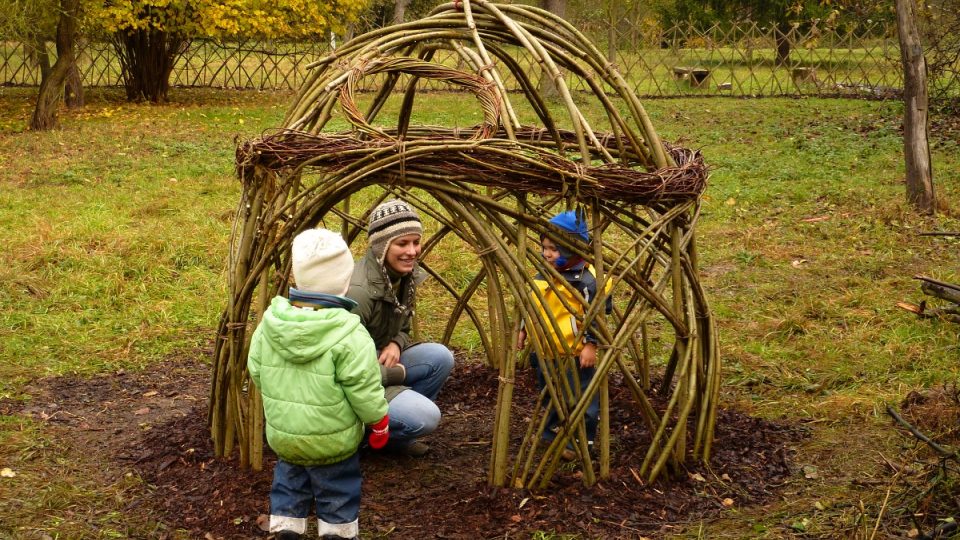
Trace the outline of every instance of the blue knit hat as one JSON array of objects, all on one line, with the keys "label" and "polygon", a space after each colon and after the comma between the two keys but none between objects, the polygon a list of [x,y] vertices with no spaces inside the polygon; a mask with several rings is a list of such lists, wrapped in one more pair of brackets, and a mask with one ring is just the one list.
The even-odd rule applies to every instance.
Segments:
[{"label": "blue knit hat", "polygon": [[549,220],[549,222],[564,232],[577,236],[585,242],[590,243],[590,237],[587,226],[586,217],[582,211],[575,211],[571,210],[558,214]]}]

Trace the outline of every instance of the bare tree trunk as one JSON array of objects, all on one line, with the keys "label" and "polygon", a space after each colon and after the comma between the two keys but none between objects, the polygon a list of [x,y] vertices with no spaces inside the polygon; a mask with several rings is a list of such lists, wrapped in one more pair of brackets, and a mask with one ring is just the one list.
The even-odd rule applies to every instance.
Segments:
[{"label": "bare tree trunk", "polygon": [[189,41],[183,37],[158,29],[147,28],[120,32],[112,37],[118,54],[128,101],[147,100],[154,103],[162,103],[166,101],[170,84],[169,79],[176,61],[189,48]]},{"label": "bare tree trunk", "polygon": [[[541,76],[539,82],[539,92],[545,98],[553,98],[559,96],[559,90],[554,82],[550,77],[546,70],[541,70]],[[560,17],[565,18],[566,6],[566,0],[540,0],[540,6]]]},{"label": "bare tree trunk", "polygon": [[411,0],[395,0],[393,19],[393,24],[400,24],[404,22],[405,15],[406,9],[409,5]]},{"label": "bare tree trunk", "polygon": [[50,58],[47,50],[46,37],[40,36],[34,36],[30,44],[29,55],[40,69],[41,77],[41,82],[50,75],[51,67]]},{"label": "bare tree trunk", "polygon": [[34,130],[48,130],[59,126],[58,108],[63,91],[66,78],[71,67],[75,65],[74,45],[77,31],[77,17],[79,10],[80,0],[60,0],[60,17],[58,22],[56,39],[58,55],[56,62],[50,70],[48,76],[44,77],[40,86],[36,107],[29,127]]},{"label": "bare tree trunk", "polygon": [[776,57],[775,61],[777,66],[782,66],[787,64],[790,54],[792,46],[791,39],[793,31],[792,25],[787,22],[777,23],[775,29],[776,53]]},{"label": "bare tree trunk", "polygon": [[928,138],[928,103],[926,63],[920,39],[912,0],[896,0],[897,21],[902,63],[904,71],[904,147],[906,171],[906,183],[907,201],[921,213],[931,215],[935,213],[935,194],[933,185],[931,159]]},{"label": "bare tree trunk", "polygon": [[64,97],[67,107],[72,109],[82,107],[85,103],[84,89],[82,83],[81,74],[75,60],[68,71],[65,83],[65,93]]},{"label": "bare tree trunk", "polygon": [[618,42],[618,25],[622,18],[620,11],[620,2],[616,0],[607,5],[608,11],[607,52],[607,59],[611,64],[615,64],[617,60]]},{"label": "bare tree trunk", "polygon": [[85,105],[85,99],[84,90],[82,82],[82,76],[79,69],[78,60],[79,51],[83,46],[84,41],[81,36],[74,45],[74,60],[68,72],[65,84],[65,92],[64,97],[67,107],[71,109],[80,108]]}]

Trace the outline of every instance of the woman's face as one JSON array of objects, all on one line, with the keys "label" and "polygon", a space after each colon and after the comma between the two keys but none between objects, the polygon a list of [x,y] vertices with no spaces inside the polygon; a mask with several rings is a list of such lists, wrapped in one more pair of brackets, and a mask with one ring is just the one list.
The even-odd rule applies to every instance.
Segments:
[{"label": "woman's face", "polygon": [[400,274],[406,274],[412,272],[421,252],[421,234],[413,233],[398,237],[392,241],[388,247],[385,257],[384,262],[387,267]]}]

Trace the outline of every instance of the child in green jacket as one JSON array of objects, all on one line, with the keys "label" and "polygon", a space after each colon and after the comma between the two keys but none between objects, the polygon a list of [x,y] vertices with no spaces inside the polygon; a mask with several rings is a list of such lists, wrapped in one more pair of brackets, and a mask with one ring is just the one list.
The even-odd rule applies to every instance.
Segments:
[{"label": "child in green jacket", "polygon": [[311,504],[315,502],[319,534],[323,539],[357,538],[361,483],[358,449],[367,425],[372,427],[370,446],[380,448],[388,440],[388,409],[374,343],[356,315],[349,312],[356,304],[344,296],[353,270],[353,257],[340,235],[326,229],[311,229],[298,234],[292,242],[292,269],[296,287],[289,290],[289,298],[275,296],[252,337],[247,365],[252,380],[262,393],[268,444],[278,456],[270,497],[270,530],[279,540],[298,540],[305,532]]}]

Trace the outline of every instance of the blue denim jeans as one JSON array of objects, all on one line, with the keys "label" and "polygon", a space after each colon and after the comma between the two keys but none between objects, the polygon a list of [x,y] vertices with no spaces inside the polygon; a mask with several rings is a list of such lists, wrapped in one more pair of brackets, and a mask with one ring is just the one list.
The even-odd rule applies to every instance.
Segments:
[{"label": "blue denim jeans", "polygon": [[390,400],[388,413],[390,418],[390,446],[402,446],[409,445],[417,438],[433,432],[440,422],[441,412],[434,402],[453,368],[454,358],[449,349],[439,343],[418,343],[401,352],[400,361],[406,371],[405,385],[409,388]]},{"label": "blue denim jeans", "polygon": [[[588,441],[592,443],[595,439],[599,420],[600,402],[598,393],[593,397],[584,414],[585,427]],[[560,424],[558,415],[554,406],[550,406],[547,422],[543,435],[544,439],[549,441],[554,439],[556,435],[554,429]],[[596,369],[592,367],[584,368],[579,365],[579,356],[575,360],[578,370],[581,395],[595,375]],[[531,353],[530,360],[535,370],[538,389],[542,391],[547,386],[542,370],[541,361],[535,353]],[[566,375],[571,388],[575,388],[573,373],[568,371]],[[542,404],[547,406],[550,402],[550,394],[545,394]]]},{"label": "blue denim jeans", "polygon": [[315,504],[319,531],[327,530],[326,534],[336,534],[345,538],[358,536],[358,519],[361,495],[361,472],[358,453],[354,453],[350,458],[330,465],[308,467],[291,464],[279,458],[276,464],[270,496],[271,520],[270,531],[290,530],[303,534],[306,529],[306,519],[310,513],[311,505]]}]

